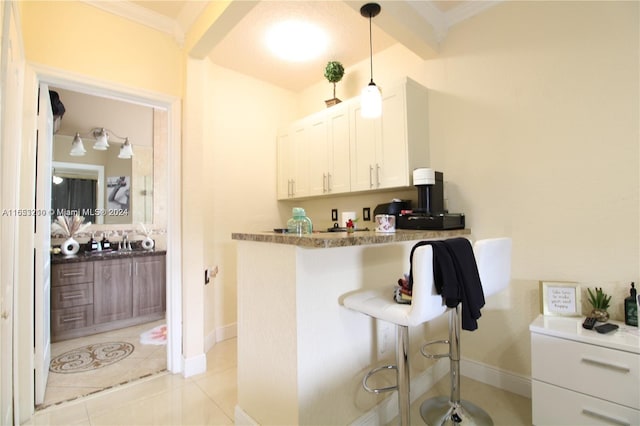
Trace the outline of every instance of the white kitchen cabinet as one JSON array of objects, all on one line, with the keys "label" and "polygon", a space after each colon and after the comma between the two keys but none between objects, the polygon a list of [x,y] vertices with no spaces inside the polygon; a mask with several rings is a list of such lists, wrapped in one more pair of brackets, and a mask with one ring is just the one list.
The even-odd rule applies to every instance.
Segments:
[{"label": "white kitchen cabinet", "polygon": [[359,191],[411,186],[411,173],[414,168],[429,167],[427,89],[409,78],[405,78],[402,83],[382,90],[382,117],[375,119],[366,119],[361,117],[360,106],[357,102],[352,103],[350,114],[351,118],[350,157],[351,191]]},{"label": "white kitchen cabinet", "polygon": [[343,102],[313,116],[308,122],[309,134],[307,140],[309,144],[309,176],[310,190],[309,195],[322,195],[343,193],[350,191],[349,156],[349,102]]},{"label": "white kitchen cabinet", "polygon": [[278,178],[277,187],[277,194],[279,200],[309,196],[308,163],[309,163],[308,148],[309,144],[307,138],[310,130],[305,121],[296,122],[279,133],[277,140],[277,174]]},{"label": "white kitchen cabinet", "polygon": [[427,89],[406,77],[402,82],[383,91],[383,117],[376,119],[362,119],[360,112],[360,99],[355,98],[299,120],[281,131],[278,136],[278,177],[277,194],[279,200],[392,188],[407,187],[411,185],[411,172],[416,167],[429,167]]},{"label": "white kitchen cabinet", "polygon": [[530,325],[531,337],[532,381],[532,420],[535,425],[580,425],[640,424],[640,339],[637,334],[637,328],[631,326],[628,332],[624,324],[618,323],[621,329],[604,335],[581,327],[583,318],[549,317],[540,316]]}]

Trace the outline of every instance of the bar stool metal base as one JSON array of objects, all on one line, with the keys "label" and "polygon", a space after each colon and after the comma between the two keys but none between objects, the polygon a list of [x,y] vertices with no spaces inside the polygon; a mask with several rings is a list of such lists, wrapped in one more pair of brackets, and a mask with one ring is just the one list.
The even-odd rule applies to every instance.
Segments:
[{"label": "bar stool metal base", "polygon": [[459,424],[467,426],[475,425],[482,426],[493,426],[493,422],[491,418],[483,409],[472,403],[464,400],[457,404],[452,403],[448,397],[441,396],[429,399],[423,402],[420,408],[420,414],[425,423],[430,426],[455,426]]}]

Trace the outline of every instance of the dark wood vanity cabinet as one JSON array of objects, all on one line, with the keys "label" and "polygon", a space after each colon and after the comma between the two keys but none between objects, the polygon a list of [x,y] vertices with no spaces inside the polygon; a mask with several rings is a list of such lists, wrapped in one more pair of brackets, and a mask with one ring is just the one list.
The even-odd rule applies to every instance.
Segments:
[{"label": "dark wood vanity cabinet", "polygon": [[105,260],[91,260],[69,263],[56,263],[52,264],[51,323],[51,336],[53,342],[130,326],[163,318],[166,305],[166,281],[165,254],[127,257],[123,256]]}]

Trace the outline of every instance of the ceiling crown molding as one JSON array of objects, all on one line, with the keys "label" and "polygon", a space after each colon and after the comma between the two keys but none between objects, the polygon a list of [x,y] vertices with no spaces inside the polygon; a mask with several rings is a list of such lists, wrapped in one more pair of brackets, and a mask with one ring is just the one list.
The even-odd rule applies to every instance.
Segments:
[{"label": "ceiling crown molding", "polygon": [[182,45],[184,41],[184,31],[180,26],[177,21],[169,18],[145,8],[126,1],[112,1],[84,0],[84,3],[121,17],[149,27],[172,36],[178,44]]}]

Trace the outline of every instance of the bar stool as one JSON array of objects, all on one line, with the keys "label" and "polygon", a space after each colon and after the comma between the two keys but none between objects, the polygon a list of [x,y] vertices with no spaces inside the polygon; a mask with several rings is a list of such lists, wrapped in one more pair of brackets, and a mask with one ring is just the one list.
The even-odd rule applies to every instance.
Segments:
[{"label": "bar stool", "polygon": [[[345,297],[342,304],[348,308],[368,315],[376,319],[386,321],[396,325],[396,365],[389,365],[373,369],[363,378],[363,386],[367,391],[375,393],[398,390],[398,406],[401,425],[410,425],[410,383],[408,354],[409,348],[409,339],[408,326],[415,326],[431,320],[443,314],[447,308],[444,304],[441,296],[437,293],[434,285],[433,268],[433,253],[431,245],[417,247],[413,255],[412,267],[413,273],[412,304],[408,305],[396,303],[393,299],[391,288],[387,287],[379,290],[367,290],[354,293]],[[396,369],[396,386],[377,389],[373,389],[368,386],[367,381],[373,374],[386,369]]]},{"label": "bar stool", "polygon": [[[431,398],[423,402],[420,408],[421,417],[429,426],[442,425],[456,425],[460,423],[470,425],[493,425],[492,419],[483,409],[468,401],[461,400],[460,393],[460,333],[461,329],[460,312],[460,305],[449,309],[449,340],[439,340],[426,343],[421,350],[422,354],[429,358],[450,357],[450,397],[443,396]],[[510,238],[497,238],[477,241],[473,246],[474,254],[483,289],[484,296],[488,297],[505,289],[510,284],[512,242]],[[425,348],[430,345],[440,343],[449,344],[449,353],[432,355],[426,352]]]}]

